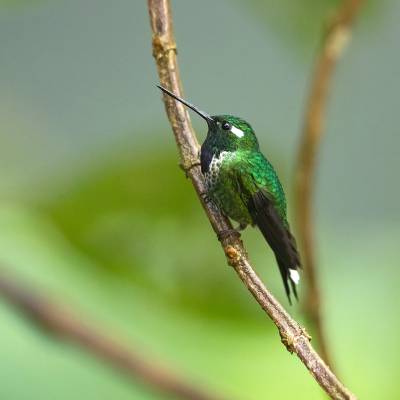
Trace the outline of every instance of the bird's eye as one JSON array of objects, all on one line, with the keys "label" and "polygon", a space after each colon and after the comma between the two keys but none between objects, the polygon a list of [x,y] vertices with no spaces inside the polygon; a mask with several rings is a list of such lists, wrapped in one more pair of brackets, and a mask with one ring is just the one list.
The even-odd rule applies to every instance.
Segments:
[{"label": "bird's eye", "polygon": [[225,130],[230,130],[232,127],[230,123],[226,121],[223,121],[221,124],[222,129]]}]

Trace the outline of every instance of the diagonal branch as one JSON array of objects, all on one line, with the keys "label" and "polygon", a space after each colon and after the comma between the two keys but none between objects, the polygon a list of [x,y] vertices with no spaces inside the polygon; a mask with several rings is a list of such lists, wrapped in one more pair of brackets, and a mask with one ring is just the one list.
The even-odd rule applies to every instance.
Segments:
[{"label": "diagonal branch", "polygon": [[221,397],[214,396],[193,386],[174,375],[166,369],[162,368],[138,355],[129,348],[115,339],[85,323],[63,307],[23,286],[13,279],[1,272],[0,279],[0,295],[39,327],[49,334],[67,342],[70,342],[102,360],[107,364],[122,372],[136,383],[140,382],[162,394],[186,400],[221,400]]},{"label": "diagonal branch", "polygon": [[[235,236],[220,235],[232,228],[229,222],[220,212],[205,202],[203,194],[206,190],[198,159],[199,145],[194,132],[187,112],[183,105],[173,100],[168,96],[164,96],[164,101],[168,117],[172,127],[180,155],[182,167],[192,182],[204,209],[217,236],[226,236],[220,241],[226,256],[228,264],[232,266],[239,277],[255,299],[277,327],[283,343],[290,352],[296,354],[319,384],[332,399],[345,400],[356,398],[338,379],[311,346],[309,336],[301,326],[294,320],[290,316],[266,288],[249,263],[246,251],[240,239]],[[176,46],[173,32],[171,11],[169,0],[148,0],[150,18],[153,35],[153,53],[157,66],[161,85],[180,96],[182,95],[182,91],[176,54]]]},{"label": "diagonal branch", "polygon": [[296,219],[299,242],[302,252],[307,284],[306,310],[311,322],[315,328],[318,342],[323,359],[330,365],[331,363],[325,336],[321,308],[321,301],[318,284],[313,227],[312,201],[319,146],[323,132],[327,99],[335,67],[350,37],[350,30],[354,20],[357,15],[363,0],[344,0],[332,20],[327,30],[317,58],[311,83],[308,101],[306,108],[304,125],[301,138],[296,169],[295,190]]}]

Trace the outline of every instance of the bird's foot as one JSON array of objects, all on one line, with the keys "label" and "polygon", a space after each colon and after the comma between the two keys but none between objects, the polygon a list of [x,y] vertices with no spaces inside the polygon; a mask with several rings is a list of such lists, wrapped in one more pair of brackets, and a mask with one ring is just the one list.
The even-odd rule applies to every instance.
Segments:
[{"label": "bird's foot", "polygon": [[243,223],[241,223],[236,227],[234,229],[239,232],[244,230],[247,226],[247,224]]},{"label": "bird's foot", "polygon": [[206,204],[208,204],[212,203],[212,199],[210,198],[208,193],[207,192],[203,192],[201,193],[200,194],[200,195],[203,200]]},{"label": "bird's foot", "polygon": [[227,229],[222,231],[217,234],[218,240],[222,242],[223,241],[231,236],[235,236],[234,237],[239,239],[241,235],[239,231],[237,229],[233,229],[233,228],[231,229]]}]

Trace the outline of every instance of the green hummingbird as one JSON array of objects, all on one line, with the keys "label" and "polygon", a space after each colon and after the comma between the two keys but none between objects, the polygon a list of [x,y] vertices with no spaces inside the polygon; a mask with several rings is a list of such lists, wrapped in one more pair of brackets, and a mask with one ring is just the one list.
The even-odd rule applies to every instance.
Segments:
[{"label": "green hummingbird", "polygon": [[238,230],[242,230],[249,225],[258,227],[274,253],[280,271],[287,296],[291,304],[291,289],[297,300],[296,286],[300,281],[299,270],[301,266],[295,239],[291,233],[287,217],[287,207],[285,195],[282,185],[273,167],[260,151],[259,144],[254,131],[249,123],[238,117],[230,115],[210,115],[161,86],[157,85],[162,91],[188,107],[204,119],[208,125],[208,132],[200,151],[201,170],[204,176],[207,190],[207,196],[226,216],[239,223]]}]

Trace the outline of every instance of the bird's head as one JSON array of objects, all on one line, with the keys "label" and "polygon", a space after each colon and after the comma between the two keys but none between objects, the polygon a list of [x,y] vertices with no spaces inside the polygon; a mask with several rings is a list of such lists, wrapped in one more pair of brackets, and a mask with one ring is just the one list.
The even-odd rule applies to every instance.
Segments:
[{"label": "bird's head", "polygon": [[186,101],[163,87],[158,86],[163,92],[180,102],[195,112],[207,122],[208,127],[207,140],[209,140],[221,151],[252,150],[258,150],[259,147],[257,139],[253,130],[250,124],[241,118],[230,115],[214,115],[212,116],[207,113],[202,111],[192,104]]},{"label": "bird's head", "polygon": [[258,150],[258,142],[254,132],[250,124],[244,120],[238,117],[230,115],[217,115],[215,116],[211,116],[213,122],[208,124],[209,128],[207,136],[213,139],[213,142],[218,144],[220,146],[222,151],[249,150]]}]

